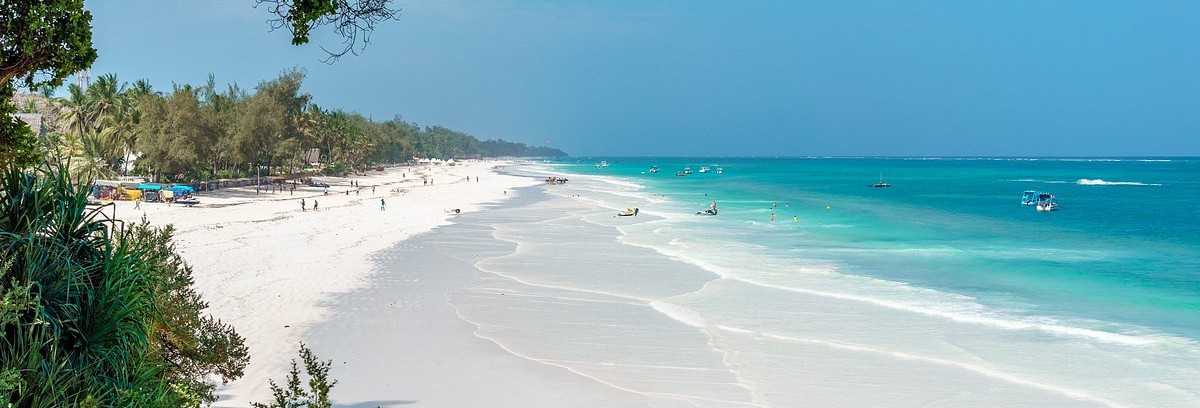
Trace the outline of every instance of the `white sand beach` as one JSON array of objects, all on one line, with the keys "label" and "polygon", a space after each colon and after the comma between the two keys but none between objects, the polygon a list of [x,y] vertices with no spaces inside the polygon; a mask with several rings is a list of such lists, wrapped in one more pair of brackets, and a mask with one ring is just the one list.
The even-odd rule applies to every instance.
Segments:
[{"label": "white sand beach", "polygon": [[[293,191],[257,193],[252,186],[198,194],[201,204],[194,207],[148,203],[116,202],[116,213],[121,220],[134,221],[144,216],[155,225],[174,224],[177,247],[194,270],[197,289],[211,305],[207,312],[234,326],[246,339],[252,358],[243,378],[218,389],[220,399],[215,406],[248,406],[250,402],[264,402],[270,398],[268,379],[282,380],[301,340],[305,341],[313,325],[329,319],[336,308],[353,308],[352,304],[333,304],[336,295],[362,288],[374,272],[369,256],[412,236],[449,223],[453,217],[478,210],[486,203],[515,197],[514,188],[536,184],[537,180],[496,174],[490,169],[506,163],[493,161],[392,168],[360,177],[316,177],[316,181],[329,183],[328,194],[318,187],[300,187]],[[451,316],[417,317],[427,327],[436,318],[438,323],[450,323],[455,332],[448,336],[436,330],[427,332],[430,344],[463,344],[478,348],[487,343],[470,335],[471,327]],[[313,348],[321,358],[339,359],[343,352]],[[443,312],[451,310],[443,297],[430,297],[421,301],[440,304]],[[385,347],[368,353],[404,353],[403,348]],[[494,346],[479,352],[498,357],[504,353]],[[333,370],[335,378],[355,368],[338,366]],[[333,395],[343,400],[354,398],[336,390]],[[300,200],[304,200],[308,210],[302,212]],[[379,389],[375,382],[361,385]],[[421,355],[404,354],[419,361]],[[342,380],[343,388],[352,381]],[[382,211],[380,199],[386,200]]]}]

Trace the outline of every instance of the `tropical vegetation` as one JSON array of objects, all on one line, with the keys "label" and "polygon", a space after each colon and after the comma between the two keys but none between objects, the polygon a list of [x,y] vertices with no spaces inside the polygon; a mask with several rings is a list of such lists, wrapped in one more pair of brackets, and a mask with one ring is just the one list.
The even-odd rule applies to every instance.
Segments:
[{"label": "tropical vegetation", "polygon": [[378,123],[357,113],[320,107],[301,89],[305,72],[291,69],[268,81],[263,81],[250,92],[233,83],[220,90],[212,76],[202,85],[177,84],[168,92],[155,91],[145,79],[129,84],[119,82],[115,74],[102,75],[84,91],[72,83],[63,97],[54,99],[58,123],[39,143],[45,156],[71,164],[72,174],[93,177],[136,175],[157,181],[184,182],[253,175],[293,174],[299,171],[358,172],[385,163],[405,162],[415,157],[436,158],[514,156],[565,156],[560,150],[498,140],[481,141],[468,134],[440,126],[421,127],[398,116]]},{"label": "tropical vegetation", "polygon": [[88,180],[72,179],[65,167],[49,164],[26,170],[11,166],[0,177],[0,287],[0,397],[15,407],[101,406],[196,406],[215,401],[213,377],[227,381],[241,377],[249,352],[233,328],[202,312],[208,306],[192,288],[191,269],[173,249],[171,228],[153,228],[146,222],[125,224],[105,216],[106,207],[87,207]]}]

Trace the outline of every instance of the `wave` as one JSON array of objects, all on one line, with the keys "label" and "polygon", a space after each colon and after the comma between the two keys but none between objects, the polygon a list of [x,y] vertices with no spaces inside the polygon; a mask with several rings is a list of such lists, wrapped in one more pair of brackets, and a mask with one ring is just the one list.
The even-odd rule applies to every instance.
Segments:
[{"label": "wave", "polygon": [[1006,181],[1017,182],[1042,183],[1051,184],[1067,184],[1069,181],[1046,180],[1030,179],[1014,179],[1012,180],[1008,180]]},{"label": "wave", "polygon": [[1051,184],[1067,184],[1071,183],[1079,185],[1100,185],[1111,186],[1115,185],[1138,186],[1162,186],[1162,184],[1156,183],[1133,182],[1121,181],[1108,181],[1101,179],[1088,179],[1084,178],[1074,181],[1074,182],[1062,180],[1050,180],[1028,179],[1017,179],[1005,180],[1012,182],[1038,183]]},{"label": "wave", "polygon": [[1101,179],[1080,179],[1076,181],[1076,184],[1081,185],[1120,185],[1143,186],[1160,186],[1163,184],[1154,183],[1132,182],[1108,181]]}]

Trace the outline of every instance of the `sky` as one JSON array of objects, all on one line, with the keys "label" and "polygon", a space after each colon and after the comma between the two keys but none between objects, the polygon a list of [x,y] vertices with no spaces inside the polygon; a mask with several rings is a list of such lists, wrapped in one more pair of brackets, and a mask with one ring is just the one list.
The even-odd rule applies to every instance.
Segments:
[{"label": "sky", "polygon": [[1200,156],[1200,1],[848,1],[450,0],[398,1],[402,16],[379,26],[364,52],[326,65],[321,47],[338,48],[341,39],[322,29],[307,46],[292,46],[286,31],[269,32],[267,11],[253,8],[255,0],[88,0],[84,6],[93,13],[93,42],[99,53],[91,74],[116,73],[120,81],[150,80],[158,90],[169,90],[173,83],[203,84],[211,72],[219,84],[235,83],[248,89],[292,67],[308,70],[303,89],[321,106],[359,112],[378,121],[400,116],[421,125],[442,125],[484,139],[502,139],[559,148],[575,156]]}]

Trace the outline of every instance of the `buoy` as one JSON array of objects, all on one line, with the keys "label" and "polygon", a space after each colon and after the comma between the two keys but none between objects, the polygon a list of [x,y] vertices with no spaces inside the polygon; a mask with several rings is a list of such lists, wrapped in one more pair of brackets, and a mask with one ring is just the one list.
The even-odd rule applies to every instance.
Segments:
[{"label": "buoy", "polygon": [[831,207],[831,206],[827,204],[826,208],[828,211]]}]

